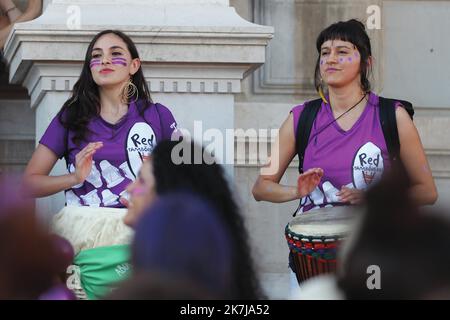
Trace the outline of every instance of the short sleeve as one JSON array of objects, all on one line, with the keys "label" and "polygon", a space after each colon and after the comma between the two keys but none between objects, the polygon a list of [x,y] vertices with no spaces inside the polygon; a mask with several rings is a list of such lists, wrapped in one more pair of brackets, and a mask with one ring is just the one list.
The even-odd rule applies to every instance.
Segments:
[{"label": "short sleeve", "polygon": [[162,126],[163,138],[164,139],[170,140],[173,134],[176,138],[177,137],[181,136],[181,134],[179,130],[178,131],[177,123],[172,113],[167,107],[163,105],[158,103],[157,105],[161,119]]},{"label": "short sleeve", "polygon": [[58,118],[59,114],[57,114],[53,119],[50,124],[41,138],[39,142],[40,144],[44,145],[53,151],[57,156],[60,160],[65,154],[67,149],[67,130],[62,124]]}]

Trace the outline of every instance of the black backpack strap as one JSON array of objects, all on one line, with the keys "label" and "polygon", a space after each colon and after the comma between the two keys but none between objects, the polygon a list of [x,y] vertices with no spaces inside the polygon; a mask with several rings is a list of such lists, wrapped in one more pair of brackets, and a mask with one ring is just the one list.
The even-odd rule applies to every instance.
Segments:
[{"label": "black backpack strap", "polygon": [[380,121],[386,143],[389,155],[391,161],[395,161],[398,159],[400,151],[400,144],[397,125],[396,119],[395,106],[396,102],[400,102],[413,120],[414,111],[411,103],[407,101],[395,99],[390,99],[382,97],[379,97],[379,109]]},{"label": "black backpack strap", "polygon": [[307,147],[313,123],[321,106],[322,99],[317,99],[305,103],[305,106],[301,114],[297,125],[296,146],[296,150],[298,155],[299,161],[299,172],[303,174],[303,164],[306,147]]}]

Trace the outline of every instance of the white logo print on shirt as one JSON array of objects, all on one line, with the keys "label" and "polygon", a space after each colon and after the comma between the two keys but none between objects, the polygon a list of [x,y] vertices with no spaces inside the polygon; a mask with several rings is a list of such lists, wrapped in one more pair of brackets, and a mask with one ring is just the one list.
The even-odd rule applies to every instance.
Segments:
[{"label": "white logo print on shirt", "polygon": [[99,207],[101,203],[101,200],[97,193],[97,190],[95,189],[85,195],[82,195],[80,196],[85,204],[86,205],[93,207]]},{"label": "white logo print on shirt", "polygon": [[72,190],[68,190],[70,191],[66,191],[65,195],[66,199],[66,204],[72,206],[82,206],[81,201],[75,194]]},{"label": "white logo print on shirt", "polygon": [[[310,194],[305,197],[301,198],[300,206],[297,213],[304,213],[303,207],[305,207],[311,204],[315,206],[309,210],[319,209],[322,204],[326,203],[325,207],[332,207],[333,203],[337,203],[342,202],[337,194],[340,190],[335,187],[330,181],[326,181],[322,183],[323,194],[319,187],[316,187]],[[350,188],[354,188],[353,183],[349,183],[344,187]]]},{"label": "white logo print on shirt", "polygon": [[354,158],[352,167],[353,171],[353,180],[354,186],[358,189],[365,189],[376,181],[380,179],[383,173],[384,169],[384,164],[381,149],[371,142],[366,142],[357,152]]},{"label": "white logo print on shirt", "polygon": [[322,184],[322,188],[324,191],[326,199],[328,203],[339,202],[341,201],[337,195],[337,194],[339,191],[338,189],[334,187],[332,183],[328,181],[327,181]]},{"label": "white logo print on shirt", "polygon": [[89,175],[85,180],[92,184],[95,188],[98,188],[102,186],[103,184],[102,180],[101,179],[100,173],[95,165],[95,161],[93,161],[91,171]]},{"label": "white logo print on shirt", "polygon": [[136,180],[135,179],[135,178],[131,172],[127,162],[124,162],[118,167],[122,170],[126,177],[132,181]]},{"label": "white logo print on shirt", "polygon": [[128,164],[131,170],[132,174],[136,177],[138,173],[143,161],[148,158],[151,153],[156,145],[156,136],[151,126],[147,123],[142,122],[138,122],[131,128],[128,134],[126,142],[126,148],[128,160]]},{"label": "white logo print on shirt", "polygon": [[105,180],[107,183],[107,188],[111,188],[117,185],[122,182],[125,178],[121,176],[119,169],[113,166],[110,162],[106,160],[102,160],[100,163],[101,172],[102,176]]},{"label": "white logo print on shirt", "polygon": [[105,207],[112,206],[119,204],[119,202],[117,201],[119,197],[111,192],[109,189],[106,189],[102,191],[101,195],[103,200],[103,204]]}]

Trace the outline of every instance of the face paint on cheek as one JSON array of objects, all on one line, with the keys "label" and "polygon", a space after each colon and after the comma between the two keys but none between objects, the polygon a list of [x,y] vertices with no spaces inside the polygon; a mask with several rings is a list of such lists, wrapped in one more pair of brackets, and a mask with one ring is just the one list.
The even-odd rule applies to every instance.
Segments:
[{"label": "face paint on cheek", "polygon": [[348,59],[348,62],[352,62],[352,58],[350,56]]},{"label": "face paint on cheek", "polygon": [[339,58],[339,63],[343,63],[344,61],[344,59],[343,58]]},{"label": "face paint on cheek", "polygon": [[123,58],[112,58],[112,64],[117,65],[127,66],[127,60]]},{"label": "face paint on cheek", "polygon": [[320,65],[323,65],[324,64],[324,60],[320,60]]},{"label": "face paint on cheek", "polygon": [[139,196],[145,194],[148,190],[148,188],[144,186],[139,186],[137,187],[136,187],[129,193],[133,196]]},{"label": "face paint on cheek", "polygon": [[354,55],[355,59],[356,58],[359,56],[357,52],[355,52]]},{"label": "face paint on cheek", "polygon": [[100,59],[92,59],[90,63],[90,68],[92,69],[93,67],[100,66],[101,64],[101,63]]}]

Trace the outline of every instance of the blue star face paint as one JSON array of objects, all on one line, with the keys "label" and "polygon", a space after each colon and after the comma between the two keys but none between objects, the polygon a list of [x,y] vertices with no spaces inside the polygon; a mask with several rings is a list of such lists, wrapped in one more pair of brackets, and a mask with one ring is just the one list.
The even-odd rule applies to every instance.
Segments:
[{"label": "blue star face paint", "polygon": [[116,57],[112,58],[112,64],[117,65],[127,66],[127,60],[124,58],[119,57]]}]

